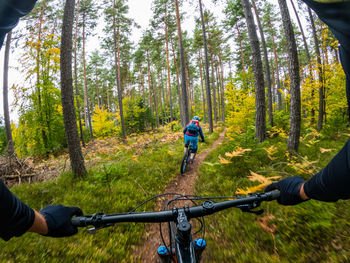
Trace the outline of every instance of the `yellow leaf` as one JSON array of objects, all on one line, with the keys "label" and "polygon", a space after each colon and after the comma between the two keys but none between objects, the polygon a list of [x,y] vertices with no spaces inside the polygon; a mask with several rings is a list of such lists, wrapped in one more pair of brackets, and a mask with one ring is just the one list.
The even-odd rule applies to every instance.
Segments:
[{"label": "yellow leaf", "polygon": [[325,149],[321,147],[320,148],[320,152],[323,153],[334,151],[336,149]]},{"label": "yellow leaf", "polygon": [[252,150],[250,149],[244,149],[240,147],[237,146],[235,151],[234,151],[230,153],[231,152],[226,152],[225,155],[226,156],[230,158],[236,157],[238,156],[242,156],[245,152],[250,151]]},{"label": "yellow leaf", "polygon": [[139,162],[138,157],[139,156],[133,155],[132,158],[135,162]]},{"label": "yellow leaf", "polygon": [[268,178],[263,176],[263,175],[258,174],[253,172],[254,171],[250,171],[251,176],[248,176],[248,179],[251,181],[257,181],[263,184],[268,184],[272,183],[272,180],[277,179],[281,178],[279,177],[281,176],[268,177]]},{"label": "yellow leaf", "polygon": [[269,159],[273,160],[277,158],[271,156],[273,155],[277,152],[278,148],[272,145],[271,147],[267,148],[263,148],[267,153],[267,154],[269,158]]},{"label": "yellow leaf", "polygon": [[224,158],[220,155],[217,157],[219,158],[219,162],[222,164],[228,164],[232,163],[232,162]]}]

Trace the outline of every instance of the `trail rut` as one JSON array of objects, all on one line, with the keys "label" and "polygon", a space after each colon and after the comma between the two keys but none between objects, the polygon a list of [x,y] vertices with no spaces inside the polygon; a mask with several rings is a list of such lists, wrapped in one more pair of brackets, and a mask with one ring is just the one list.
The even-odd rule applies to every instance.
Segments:
[{"label": "trail rut", "polygon": [[[225,130],[220,133],[220,134],[218,139],[214,142],[212,146],[197,155],[194,161],[190,166],[189,170],[183,175],[179,175],[166,186],[164,193],[176,193],[190,195],[194,195],[194,188],[196,181],[198,178],[198,168],[210,151],[214,150],[218,145],[222,143],[225,137]],[[158,262],[159,259],[157,253],[157,249],[162,243],[159,232],[159,224],[151,224],[147,226],[146,234],[145,234],[141,243],[142,245],[135,248],[134,253],[136,255],[138,255],[138,259],[141,262],[146,262],[151,263]],[[166,196],[162,200],[157,202],[156,206],[155,211],[162,209],[165,203],[169,200],[173,199],[173,196]]]}]

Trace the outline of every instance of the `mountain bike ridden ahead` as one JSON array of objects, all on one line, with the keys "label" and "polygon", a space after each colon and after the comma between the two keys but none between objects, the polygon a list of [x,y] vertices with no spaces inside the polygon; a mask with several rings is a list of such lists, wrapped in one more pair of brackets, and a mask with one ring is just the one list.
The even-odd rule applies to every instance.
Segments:
[{"label": "mountain bike ridden ahead", "polygon": [[185,145],[184,152],[186,152],[186,151],[190,144],[191,144],[191,148],[190,163],[192,163],[198,148],[197,144],[199,134],[201,137],[201,141],[204,142],[204,137],[201,126],[199,124],[200,119],[198,116],[194,116],[190,123],[185,127],[183,131],[184,135]]}]

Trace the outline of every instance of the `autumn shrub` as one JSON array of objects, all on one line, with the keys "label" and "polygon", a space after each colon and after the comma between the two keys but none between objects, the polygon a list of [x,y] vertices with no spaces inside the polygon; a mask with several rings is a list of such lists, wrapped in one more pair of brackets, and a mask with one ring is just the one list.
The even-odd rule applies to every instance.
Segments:
[{"label": "autumn shrub", "polygon": [[121,128],[116,125],[116,121],[120,123],[120,118],[118,114],[116,113],[112,113],[110,112],[102,106],[102,108],[99,108],[96,104],[92,118],[93,124],[92,122],[93,131],[94,135],[98,138],[106,138],[117,134],[120,129]]},{"label": "autumn shrub", "polygon": [[[347,217],[350,213],[348,201],[340,201],[336,203],[326,203],[313,200],[295,206],[289,207],[281,206],[275,201],[261,204],[266,213],[259,216],[242,212],[237,209],[226,210],[206,218],[206,237],[208,249],[204,252],[208,262],[327,262],[347,262],[350,257],[350,243]],[[214,151],[210,153],[200,167],[199,179],[196,185],[196,194],[208,196],[235,196],[237,188],[246,189],[253,189],[259,184],[248,179],[254,172],[267,178],[277,176],[283,177],[298,175],[307,179],[322,169],[344,144],[348,137],[343,135],[336,139],[327,137],[319,133],[314,128],[309,128],[303,131],[298,155],[291,155],[285,151],[286,147],[287,137],[283,136],[274,136],[259,144],[252,139],[248,141],[246,137],[236,136],[225,142]],[[240,151],[245,153],[240,155]]]}]

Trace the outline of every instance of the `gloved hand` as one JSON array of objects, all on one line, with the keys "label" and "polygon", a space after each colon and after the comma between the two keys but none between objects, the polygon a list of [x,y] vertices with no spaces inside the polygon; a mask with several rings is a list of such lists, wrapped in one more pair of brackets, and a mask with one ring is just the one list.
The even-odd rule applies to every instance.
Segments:
[{"label": "gloved hand", "polygon": [[83,215],[81,209],[77,207],[67,207],[62,205],[58,205],[54,206],[50,205],[42,209],[40,212],[44,217],[46,221],[48,228],[48,232],[45,236],[58,237],[66,237],[74,235],[78,232],[77,227],[73,226],[71,222],[72,215],[79,216]]},{"label": "gloved hand", "polygon": [[303,183],[305,182],[303,178],[298,176],[294,176],[296,177],[292,177],[286,178],[278,182],[273,183],[269,185],[265,188],[265,192],[268,192],[276,189],[280,191],[280,196],[277,200],[279,204],[286,205],[295,205],[300,203],[304,201],[306,201],[301,198],[300,193],[300,189]]}]

